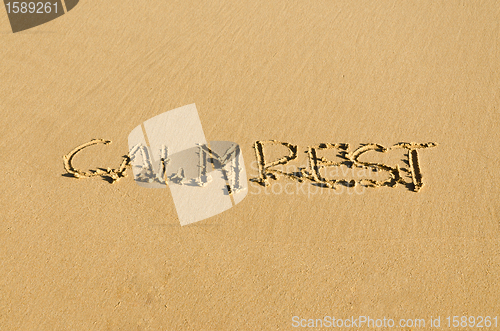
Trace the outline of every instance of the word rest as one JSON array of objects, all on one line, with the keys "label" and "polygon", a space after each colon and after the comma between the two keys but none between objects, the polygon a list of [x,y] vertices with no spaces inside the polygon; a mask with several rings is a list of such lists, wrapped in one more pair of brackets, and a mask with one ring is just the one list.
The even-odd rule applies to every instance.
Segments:
[{"label": "word rest", "polygon": [[[323,143],[316,146],[307,147],[306,151],[308,159],[308,169],[300,168],[298,172],[287,172],[277,169],[278,166],[283,166],[296,159],[298,155],[298,146],[289,143],[272,140],[266,141],[256,141],[254,145],[258,166],[259,176],[250,180],[265,186],[269,185],[269,179],[278,180],[281,176],[301,182],[307,180],[315,183],[323,187],[334,188],[339,184],[354,186],[358,184],[369,187],[376,187],[387,186],[394,187],[398,184],[407,184],[401,175],[402,170],[398,165],[394,166],[373,162],[360,161],[359,158],[364,154],[371,151],[385,153],[397,149],[403,149],[407,151],[407,160],[413,184],[413,191],[418,192],[423,186],[423,177],[419,162],[419,155],[418,150],[435,147],[437,143],[399,143],[387,148],[379,144],[365,144],[349,153],[349,144],[341,143]],[[384,171],[389,174],[389,178],[382,181],[371,179],[350,180],[344,179],[327,179],[321,174],[321,170],[330,167],[338,167],[342,165],[352,168],[370,168],[376,171]],[[289,154],[272,161],[266,160],[265,147],[270,145],[280,145],[287,148]],[[337,150],[340,162],[331,161],[318,155],[321,150]]]}]

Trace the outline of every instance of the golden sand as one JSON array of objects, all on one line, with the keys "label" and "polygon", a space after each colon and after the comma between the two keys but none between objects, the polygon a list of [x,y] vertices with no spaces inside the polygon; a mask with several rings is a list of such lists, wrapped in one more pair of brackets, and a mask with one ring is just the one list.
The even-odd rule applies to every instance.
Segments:
[{"label": "golden sand", "polygon": [[[291,330],[295,320],[368,316],[375,319],[437,319],[445,326],[447,316],[500,316],[499,193],[500,11],[497,1],[153,1],[82,1],[66,15],[34,28],[13,34],[5,13],[0,9],[0,123],[1,215],[0,238],[0,330]],[[170,191],[142,188],[125,174],[128,132],[153,116],[195,102],[207,140],[232,141],[240,145],[249,178],[261,178],[262,164],[255,155],[254,142],[274,140],[298,146],[296,165],[306,167],[316,181],[342,179],[348,182],[332,190],[308,179],[301,183],[289,177],[267,178],[268,187],[250,180],[247,197],[227,212],[181,228]],[[377,164],[385,177],[352,187],[348,176],[329,178],[321,173],[340,160],[325,156],[337,142],[349,143],[350,162]],[[264,161],[268,163],[288,155],[286,146],[274,153],[269,146]],[[373,188],[387,180],[396,181],[398,173],[408,186]],[[438,147],[421,149],[411,148],[401,142],[438,143]],[[99,142],[80,149],[97,136],[114,143]],[[325,143],[313,159],[306,151]],[[362,146],[375,149],[357,158]]]}]

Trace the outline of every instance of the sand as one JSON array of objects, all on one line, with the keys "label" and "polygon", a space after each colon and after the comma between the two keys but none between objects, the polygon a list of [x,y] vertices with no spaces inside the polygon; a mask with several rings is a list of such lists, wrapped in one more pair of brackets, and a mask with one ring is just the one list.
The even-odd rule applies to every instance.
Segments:
[{"label": "sand", "polygon": [[[500,316],[499,199],[500,10],[496,1],[163,1],[145,2],[120,0],[81,1],[72,11],[54,20],[23,32],[12,33],[6,13],[0,8],[0,134],[0,211],[0,329],[6,330],[294,330],[294,320],[369,316],[374,319],[425,319],[427,330],[431,318],[440,318],[443,329],[449,316]],[[181,228],[169,190],[140,188],[130,175],[114,182],[100,175],[77,179],[65,170],[63,156],[93,139],[112,140],[112,144],[95,144],[77,153],[71,165],[85,172],[100,169],[119,169],[128,152],[127,137],[132,129],[153,116],[195,102],[207,140],[232,141],[240,145],[249,179],[260,178],[254,142],[273,140],[298,146],[297,168],[308,165],[308,147],[324,144],[349,144],[349,153],[368,143],[388,148],[400,143],[437,143],[436,147],[410,152],[402,148],[386,153],[369,152],[359,160],[409,169],[411,161],[417,172],[403,172],[406,183],[421,180],[418,192],[412,184],[380,187],[339,185],[337,190],[283,176],[266,186],[249,180],[247,197],[227,212]],[[285,147],[265,155],[287,156]]]}]

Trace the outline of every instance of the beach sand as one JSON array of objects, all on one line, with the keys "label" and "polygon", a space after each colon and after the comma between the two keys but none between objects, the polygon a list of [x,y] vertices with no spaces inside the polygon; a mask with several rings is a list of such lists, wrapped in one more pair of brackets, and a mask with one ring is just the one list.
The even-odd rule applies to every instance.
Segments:
[{"label": "beach sand", "polygon": [[[448,316],[500,316],[499,199],[500,10],[496,1],[237,1],[81,1],[72,11],[50,22],[19,33],[12,33],[6,13],[0,8],[0,134],[0,213],[0,329],[8,330],[294,330],[293,319],[348,318],[367,315],[374,319],[425,319],[427,330],[430,319],[440,316],[442,328]],[[251,181],[247,197],[232,209],[200,222],[181,227],[169,191],[141,188],[129,176],[111,184],[100,177],[78,179],[67,176],[62,157],[78,146],[97,138],[111,140],[112,144],[91,146],[75,157],[74,165],[80,169],[117,168],[128,151],[127,136],[134,127],[159,114],[195,102],[207,140],[234,141],[241,146],[249,179],[258,177],[254,141],[276,140],[297,145],[304,160],[307,147],[325,143],[349,143],[351,151],[366,142],[389,147],[400,142],[435,143],[439,146],[418,151],[424,186],[418,193],[405,186],[333,190],[282,178],[266,189]],[[405,169],[403,150],[391,156]]]}]

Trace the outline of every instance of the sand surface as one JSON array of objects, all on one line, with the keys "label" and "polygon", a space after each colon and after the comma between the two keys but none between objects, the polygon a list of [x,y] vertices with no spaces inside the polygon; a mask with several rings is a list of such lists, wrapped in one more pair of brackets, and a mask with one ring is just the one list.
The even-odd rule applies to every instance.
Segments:
[{"label": "sand surface", "polygon": [[[25,32],[12,33],[4,8],[0,6],[0,196],[0,330],[291,330],[293,316],[308,318],[365,316],[395,319],[441,317],[441,327],[449,316],[500,316],[499,200],[500,126],[500,8],[497,1],[176,1],[82,0],[70,13]],[[367,188],[360,194],[346,187],[342,193],[310,184],[279,194],[249,181],[249,195],[232,209],[196,224],[180,227],[169,191],[141,188],[129,176],[111,184],[99,177],[81,180],[67,176],[62,157],[76,147],[99,137],[113,142],[90,147],[74,158],[74,166],[82,169],[117,168],[128,151],[127,136],[133,128],[155,115],[195,102],[207,140],[235,141],[241,146],[249,179],[258,177],[254,141],[276,140],[297,145],[302,163],[307,147],[325,143],[348,143],[352,151],[367,142],[389,147],[400,142],[435,143],[439,146],[418,151],[424,186],[416,193],[408,186]],[[367,159],[408,168],[403,150],[386,156],[371,154]],[[281,188],[292,179],[279,178]]]}]

